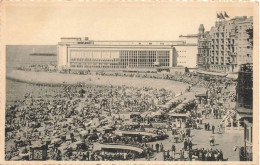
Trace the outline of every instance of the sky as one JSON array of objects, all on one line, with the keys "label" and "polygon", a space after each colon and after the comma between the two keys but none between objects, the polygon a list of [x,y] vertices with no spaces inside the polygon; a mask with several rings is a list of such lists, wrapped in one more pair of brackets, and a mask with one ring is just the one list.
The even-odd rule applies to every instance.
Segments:
[{"label": "sky", "polygon": [[60,37],[89,37],[90,40],[179,40],[178,35],[194,34],[198,33],[199,24],[204,24],[205,29],[209,30],[216,20],[216,11],[226,11],[231,19],[235,16],[252,16],[254,12],[250,6],[240,5],[232,7],[222,6],[213,6],[197,5],[193,6],[189,5],[156,5],[152,4],[146,5],[135,4],[113,5],[104,4],[100,5],[95,4],[90,5],[83,3],[80,5],[43,5],[34,3],[34,5],[5,5],[5,23],[4,29],[5,43],[8,45],[39,45],[58,44]]}]

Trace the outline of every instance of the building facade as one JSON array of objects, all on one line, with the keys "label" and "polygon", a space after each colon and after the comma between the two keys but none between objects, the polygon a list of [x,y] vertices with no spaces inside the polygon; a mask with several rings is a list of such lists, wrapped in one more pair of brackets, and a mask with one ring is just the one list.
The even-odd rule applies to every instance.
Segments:
[{"label": "building facade", "polygon": [[248,17],[245,16],[241,17],[236,17],[232,19],[228,20],[219,21],[214,24],[216,25],[212,27],[208,33],[210,35],[205,35],[203,28],[200,27],[199,31],[200,35],[198,43],[198,65],[200,69],[204,69],[210,71],[224,72],[227,73],[234,72],[238,72],[241,64],[248,63],[252,63],[253,57],[253,46],[250,42],[250,37],[247,31],[250,29],[253,29],[253,17]]},{"label": "building facade", "polygon": [[197,60],[198,68],[205,70],[209,70],[210,69],[211,59],[211,37],[208,31],[206,33],[204,27],[202,23],[199,28],[198,43],[198,53]]},{"label": "building facade", "polygon": [[186,43],[185,45],[181,45],[175,46],[178,55],[177,60],[177,66],[181,66],[186,67],[192,69],[196,69],[198,68],[197,61],[197,46],[191,46],[194,45],[198,45],[198,34],[189,34],[187,35],[181,35],[180,34],[179,39],[185,42]]},{"label": "building facade", "polygon": [[[94,41],[87,38],[61,38],[61,40],[57,46],[57,54],[58,68],[61,69],[69,68],[70,69],[78,69],[80,70],[92,68],[118,68],[122,69],[135,68],[148,68],[163,67],[169,68],[177,66],[178,64],[182,64],[182,66],[192,68],[196,67],[196,56],[197,44],[189,44],[184,41]],[[189,57],[195,59],[195,62],[188,62]],[[179,62],[177,58],[181,59]],[[193,55],[195,57],[190,57]]]},{"label": "building facade", "polygon": [[252,151],[253,137],[253,64],[248,63],[246,64],[242,64],[241,67],[240,71],[238,73],[238,80],[236,93],[237,101],[236,109],[240,117],[240,119],[244,124],[244,144],[240,149],[240,160],[243,161],[252,161],[252,155],[253,149]]}]

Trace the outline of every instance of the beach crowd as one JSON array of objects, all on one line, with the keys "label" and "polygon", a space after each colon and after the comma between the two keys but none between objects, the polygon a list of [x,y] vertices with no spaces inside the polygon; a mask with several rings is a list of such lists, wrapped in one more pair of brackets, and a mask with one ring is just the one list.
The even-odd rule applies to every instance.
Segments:
[{"label": "beach crowd", "polygon": [[[178,99],[172,103],[169,109],[161,107],[176,97],[174,92],[163,89],[156,89],[148,87],[142,87],[114,86],[110,85],[104,86],[88,85],[83,82],[73,85],[68,85],[64,84],[58,87],[47,87],[44,85],[35,85],[35,90],[26,92],[23,99],[15,101],[12,105],[7,105],[6,110],[5,141],[6,160],[29,160],[33,159],[54,160],[89,160],[93,161],[132,160],[143,158],[150,160],[159,152],[163,152],[163,160],[179,160],[183,161],[187,160],[208,161],[220,161],[224,160],[222,150],[214,149],[210,148],[214,145],[214,136],[209,141],[209,148],[194,148],[191,136],[192,129],[203,129],[207,131],[212,131],[212,135],[223,132],[224,124],[216,125],[211,125],[202,121],[212,116],[215,119],[222,119],[232,107],[226,102],[235,102],[235,95],[234,91],[229,91],[230,87],[235,88],[235,83],[229,80],[222,79],[206,80],[204,76],[200,76],[194,73],[153,75],[146,74],[124,73],[119,73],[111,75],[111,73],[95,73],[105,76],[134,76],[144,78],[148,78],[166,79],[191,84],[185,92],[189,92],[198,87],[202,87],[206,88],[206,93],[203,97]],[[43,65],[29,68],[21,67],[20,70],[28,70],[49,71],[54,71]],[[168,137],[173,135],[174,139],[169,150],[162,144],[158,141],[170,138]],[[31,153],[37,150],[44,150],[45,156],[34,154]],[[183,148],[175,148],[176,143],[183,143]]]}]

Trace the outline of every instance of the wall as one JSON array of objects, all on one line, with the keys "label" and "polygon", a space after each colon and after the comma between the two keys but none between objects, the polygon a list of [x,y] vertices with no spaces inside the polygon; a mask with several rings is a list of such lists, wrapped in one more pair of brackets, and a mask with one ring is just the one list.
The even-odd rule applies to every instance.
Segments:
[{"label": "wall", "polygon": [[59,69],[61,69],[63,67],[67,66],[67,59],[68,61],[67,56],[67,46],[65,45],[58,45],[57,48],[57,64]]},{"label": "wall", "polygon": [[197,55],[198,49],[197,51],[197,46],[175,46],[177,54],[177,66],[181,66],[191,68],[197,68]]}]

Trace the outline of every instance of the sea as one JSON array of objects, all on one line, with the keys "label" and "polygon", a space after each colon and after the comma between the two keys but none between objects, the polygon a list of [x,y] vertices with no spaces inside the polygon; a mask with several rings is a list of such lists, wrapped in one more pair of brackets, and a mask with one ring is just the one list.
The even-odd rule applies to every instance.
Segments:
[{"label": "sea", "polygon": [[[11,72],[18,67],[23,66],[27,66],[35,64],[56,64],[57,62],[57,57],[55,56],[31,56],[30,53],[34,52],[32,51],[43,53],[56,53],[57,52],[56,45],[7,45],[6,48],[6,74],[10,73]],[[15,81],[6,79],[6,105],[11,105],[14,101],[23,99],[25,94],[30,91],[38,91],[43,90],[38,86],[34,85]],[[47,90],[52,90],[52,87],[43,87]]]}]

